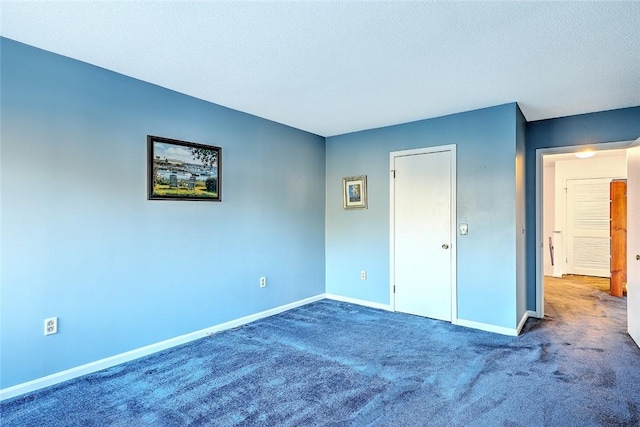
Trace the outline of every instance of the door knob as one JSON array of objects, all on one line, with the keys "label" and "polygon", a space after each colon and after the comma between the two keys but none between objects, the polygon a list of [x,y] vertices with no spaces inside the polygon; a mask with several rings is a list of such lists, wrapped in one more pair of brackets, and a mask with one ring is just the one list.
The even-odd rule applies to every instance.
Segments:
[{"label": "door knob", "polygon": [[448,244],[444,244],[443,243],[442,248],[446,250],[447,248],[448,250],[449,246]]},{"label": "door knob", "polygon": [[640,254],[637,254],[636,256],[636,260],[639,260],[640,262]]}]

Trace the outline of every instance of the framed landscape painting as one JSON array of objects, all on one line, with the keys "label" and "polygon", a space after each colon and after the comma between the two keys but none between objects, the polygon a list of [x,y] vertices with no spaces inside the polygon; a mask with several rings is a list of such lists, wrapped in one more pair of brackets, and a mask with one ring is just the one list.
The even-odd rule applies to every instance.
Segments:
[{"label": "framed landscape painting", "polygon": [[148,200],[185,200],[208,201],[221,201],[221,148],[212,146],[148,135],[147,139],[148,149]]},{"label": "framed landscape painting", "polygon": [[343,178],[343,209],[367,209],[367,179],[366,174],[362,176],[356,176]]}]

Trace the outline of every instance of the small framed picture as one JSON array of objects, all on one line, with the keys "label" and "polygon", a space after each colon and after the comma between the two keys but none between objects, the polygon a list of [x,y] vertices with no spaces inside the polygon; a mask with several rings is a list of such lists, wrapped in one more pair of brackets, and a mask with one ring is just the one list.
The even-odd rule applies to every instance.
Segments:
[{"label": "small framed picture", "polygon": [[361,176],[356,176],[343,178],[343,209],[367,209],[367,178],[365,174]]},{"label": "small framed picture", "polygon": [[148,135],[147,139],[148,145],[148,200],[154,200],[221,201],[221,148],[218,147]]}]

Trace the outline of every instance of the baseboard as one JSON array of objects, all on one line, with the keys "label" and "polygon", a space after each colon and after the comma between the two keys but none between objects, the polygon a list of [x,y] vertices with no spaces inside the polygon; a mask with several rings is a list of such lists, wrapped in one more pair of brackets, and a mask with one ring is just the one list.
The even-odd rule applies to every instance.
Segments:
[{"label": "baseboard", "polygon": [[493,325],[484,323],[465,320],[461,319],[457,319],[455,323],[457,325],[467,327],[500,334],[504,335],[513,336],[517,336],[519,331],[515,328],[510,328]]},{"label": "baseboard", "polygon": [[517,335],[519,335],[524,325],[530,316],[531,317],[535,317],[537,312],[529,310],[527,311],[525,311],[525,312],[517,327]]},{"label": "baseboard", "polygon": [[[512,336],[517,336],[522,326],[531,312],[527,311],[518,329],[507,328],[494,325],[460,319],[450,322],[456,325],[482,330],[489,332]],[[388,311],[393,311],[393,310],[390,304],[383,304],[332,294],[325,294],[325,297],[328,299],[365,306]]]},{"label": "baseboard", "polygon": [[326,294],[321,294],[316,296],[304,299],[240,318],[156,343],[106,358],[23,383],[0,390],[0,401],[8,399],[60,383],[75,378],[105,369],[167,349],[209,336],[221,331],[237,327],[305,305],[324,299]]},{"label": "baseboard", "polygon": [[385,304],[373,302],[365,300],[358,299],[332,294],[325,294],[325,297],[332,300],[354,304],[388,311],[393,311],[389,304]]},{"label": "baseboard", "polygon": [[461,319],[457,319],[454,323],[458,325],[500,334],[504,335],[513,336],[518,336],[523,328],[526,321],[529,317],[536,317],[536,311],[527,310],[523,315],[520,321],[515,329],[477,322],[470,321]]}]

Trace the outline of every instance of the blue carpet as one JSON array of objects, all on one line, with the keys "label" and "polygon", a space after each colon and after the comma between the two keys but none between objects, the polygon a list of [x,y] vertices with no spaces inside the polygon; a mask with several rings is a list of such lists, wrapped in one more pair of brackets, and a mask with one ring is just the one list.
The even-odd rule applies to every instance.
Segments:
[{"label": "blue carpet", "polygon": [[640,426],[640,351],[626,333],[625,300],[613,298],[600,290],[570,282],[547,288],[547,315],[544,320],[529,319],[521,337],[509,337],[473,330],[438,321],[325,300],[137,360],[0,403],[2,426],[324,426]]}]

